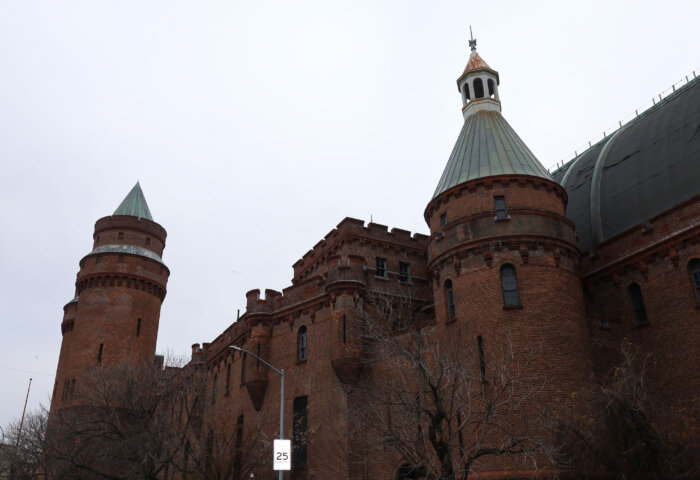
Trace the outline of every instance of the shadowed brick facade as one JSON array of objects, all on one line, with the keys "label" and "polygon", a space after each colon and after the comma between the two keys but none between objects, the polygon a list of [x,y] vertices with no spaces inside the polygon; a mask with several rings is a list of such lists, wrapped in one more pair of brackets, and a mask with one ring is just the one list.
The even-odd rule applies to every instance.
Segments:
[{"label": "shadowed brick facade", "polygon": [[[697,432],[700,355],[700,268],[692,261],[700,258],[700,83],[695,80],[550,175],[500,114],[499,75],[479,57],[474,44],[467,68],[458,81],[466,121],[434,195],[423,212],[431,234],[424,235],[346,217],[294,265],[291,285],[283,290],[250,290],[245,313],[209,343],[192,345],[192,362],[205,362],[210,376],[204,407],[204,425],[214,430],[243,420],[243,428],[256,428],[270,440],[278,434],[280,377],[254,359],[227,347],[234,344],[258,355],[286,373],[285,438],[293,438],[295,407],[306,401],[307,459],[296,465],[289,479],[395,479],[402,462],[393,452],[366,452],[385,461],[362,467],[352,460],[351,430],[356,427],[347,415],[354,401],[353,386],[361,376],[382,374],[362,368],[363,345],[350,313],[372,293],[402,292],[407,287],[439,338],[462,338],[464,350],[482,349],[487,358],[505,342],[511,342],[516,357],[536,348],[541,351],[536,367],[547,379],[546,386],[524,407],[535,412],[545,406],[563,414],[596,415],[580,393],[594,388],[596,378],[616,363],[622,340],[631,339],[654,358],[648,376],[654,400],[684,414],[690,431]],[[79,388],[81,372],[99,363],[114,365],[127,359],[149,361],[155,353],[159,315],[169,272],[160,259],[167,233],[139,208],[142,197],[138,184],[113,216],[100,219],[95,226],[94,249],[80,262],[75,299],[64,307],[63,336],[52,409],[71,405],[72,388]],[[529,478],[535,473],[503,459],[482,465],[483,478]]]}]

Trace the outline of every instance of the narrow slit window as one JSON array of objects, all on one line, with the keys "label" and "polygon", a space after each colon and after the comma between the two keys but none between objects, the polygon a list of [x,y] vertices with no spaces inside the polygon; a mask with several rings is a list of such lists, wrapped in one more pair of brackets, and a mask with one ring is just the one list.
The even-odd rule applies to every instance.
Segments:
[{"label": "narrow slit window", "polygon": [[136,336],[140,336],[142,320],[141,318],[138,318],[137,321]]},{"label": "narrow slit window", "polygon": [[343,315],[342,318],[342,339],[343,343],[346,343],[347,341],[347,326],[346,315]]},{"label": "narrow slit window", "polygon": [[486,364],[485,355],[482,336],[477,336],[477,342],[479,359],[480,373],[482,382],[486,382]]},{"label": "narrow slit window", "polygon": [[646,311],[642,292],[641,287],[637,284],[631,284],[628,289],[633,309],[635,322],[638,325],[643,325],[648,323],[648,319]]},{"label": "narrow slit window", "polygon": [[443,227],[447,225],[447,215],[446,213],[442,213],[440,217],[440,226]]},{"label": "narrow slit window", "polygon": [[494,202],[496,213],[496,218],[500,220],[507,219],[506,204],[504,196],[494,196]]},{"label": "narrow slit window", "polygon": [[230,390],[231,368],[231,363],[228,363],[227,366],[226,377],[225,394],[229,396]]},{"label": "narrow slit window", "polygon": [[444,285],[447,308],[448,318],[450,320],[455,319],[456,313],[453,292],[452,280],[447,279]]},{"label": "narrow slit window", "polygon": [[298,336],[298,361],[302,361],[307,359],[307,326],[303,326],[299,329]]},{"label": "narrow slit window", "polygon": [[293,440],[292,463],[296,465],[302,465],[307,463],[307,440],[308,419],[307,415],[308,405],[308,396],[294,398],[293,405]]},{"label": "narrow slit window", "polygon": [[246,375],[247,353],[243,352],[241,364],[241,384],[244,384],[246,381]]},{"label": "narrow slit window", "polygon": [[216,373],[213,377],[212,396],[211,404],[212,402],[212,404],[216,403],[217,389],[217,384],[218,376]]},{"label": "narrow slit window", "polygon": [[504,306],[508,307],[511,306],[519,306],[520,304],[515,268],[511,265],[504,265],[501,269],[502,288],[504,301]]},{"label": "narrow slit window", "polygon": [[98,356],[97,361],[99,365],[102,361],[104,346],[104,344],[100,344],[99,347]]}]

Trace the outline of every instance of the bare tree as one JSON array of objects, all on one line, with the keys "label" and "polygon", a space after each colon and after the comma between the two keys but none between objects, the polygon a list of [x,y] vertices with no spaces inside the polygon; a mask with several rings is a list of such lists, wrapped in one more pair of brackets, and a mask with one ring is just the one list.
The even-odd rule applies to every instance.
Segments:
[{"label": "bare tree", "polygon": [[[421,478],[445,480],[466,479],[470,473],[483,469],[484,465],[507,457],[510,464],[519,464],[535,469],[543,459],[549,464],[554,455],[549,433],[542,428],[542,417],[529,418],[538,393],[546,380],[535,372],[534,363],[539,353],[533,348],[523,355],[516,355],[510,342],[506,339],[487,359],[479,342],[479,349],[464,348],[467,341],[477,345],[478,338],[438,338],[430,308],[414,300],[407,289],[393,294],[385,292],[369,294],[365,303],[355,310],[355,319],[361,326],[366,355],[363,372],[354,394],[360,397],[352,414],[356,427],[354,445],[362,444],[369,450],[378,449],[398,455],[405,464],[400,474],[404,478]],[[363,461],[368,457],[365,451],[358,454]]]},{"label": "bare tree", "polygon": [[[698,478],[700,461],[698,446],[686,445],[682,432],[686,423],[680,415],[669,408],[659,409],[647,386],[647,369],[652,355],[641,353],[638,347],[624,340],[620,349],[620,361],[601,382],[591,396],[599,412],[604,414],[596,418],[581,417],[567,420],[558,419],[559,439],[564,451],[561,459],[567,462],[573,472],[597,469],[609,478],[620,479],[652,478],[661,479]],[[669,433],[668,426],[680,433],[674,438]],[[667,429],[658,428],[663,424]]]},{"label": "bare tree", "polygon": [[[44,445],[44,451],[49,463],[46,474],[50,478],[156,479],[161,477],[166,470],[177,465],[189,436],[196,434],[201,424],[200,398],[205,386],[204,372],[198,366],[170,367],[163,369],[160,365],[146,364],[125,364],[117,367],[93,369],[82,376],[74,405],[52,412]],[[175,362],[183,365],[182,359]]]},{"label": "bare tree", "polygon": [[3,445],[0,454],[0,478],[10,478],[16,480],[25,480],[42,478],[42,474],[46,469],[46,458],[44,454],[44,449],[48,418],[48,411],[41,405],[37,410],[28,412],[25,419],[20,436],[20,421],[13,421],[5,428],[0,428],[0,440]]}]

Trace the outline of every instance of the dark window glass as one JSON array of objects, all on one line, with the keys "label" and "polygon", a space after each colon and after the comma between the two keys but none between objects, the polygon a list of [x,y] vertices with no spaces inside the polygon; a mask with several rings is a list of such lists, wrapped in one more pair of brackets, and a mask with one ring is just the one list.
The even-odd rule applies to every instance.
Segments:
[{"label": "dark window glass", "polygon": [[501,269],[501,275],[504,304],[506,306],[518,306],[520,304],[515,268],[511,265],[504,265]]},{"label": "dark window glass", "polygon": [[137,324],[136,335],[138,336],[140,335],[142,319],[140,318],[137,319]]},{"label": "dark window glass", "polygon": [[227,363],[226,380],[225,393],[227,396],[230,392],[230,388],[231,368],[231,363]]},{"label": "dark window glass", "polygon": [[506,209],[505,196],[495,196],[494,201],[497,219],[507,219]]},{"label": "dark window glass", "polygon": [[342,339],[343,343],[346,343],[347,341],[347,326],[346,315],[343,315],[342,318]]},{"label": "dark window glass", "polygon": [[245,383],[246,379],[246,373],[247,355],[244,351],[243,353],[241,365],[241,384]]},{"label": "dark window glass", "polygon": [[386,277],[387,273],[387,263],[386,259],[380,257],[376,257],[376,276],[382,277]]},{"label": "dark window glass", "polygon": [[448,319],[454,319],[456,315],[454,299],[453,292],[453,288],[451,280],[447,280],[444,285],[445,289],[446,300],[448,313]]},{"label": "dark window glass", "polygon": [[238,474],[236,478],[243,478],[239,473],[241,467],[242,457],[243,442],[243,438],[244,416],[240,414],[237,420],[236,431],[236,441],[235,446],[233,467],[234,469],[234,475]]},{"label": "dark window glass", "polygon": [[98,363],[101,363],[103,355],[104,344],[100,344],[98,354],[98,360],[97,358]]},{"label": "dark window glass", "polygon": [[409,264],[404,262],[400,262],[399,265],[399,281],[402,283],[408,283],[410,280],[410,266]]},{"label": "dark window glass", "polygon": [[294,398],[293,407],[293,442],[292,463],[295,465],[301,465],[306,464],[307,458],[307,436],[308,420],[307,416],[308,400],[307,396]]},{"label": "dark window glass", "polygon": [[697,302],[700,303],[700,259],[694,259],[689,263],[688,267]]},{"label": "dark window glass", "polygon": [[446,213],[442,213],[440,217],[440,226],[443,227],[447,224],[447,215]]},{"label": "dark window glass", "polygon": [[634,314],[635,323],[639,325],[648,323],[648,320],[641,289],[638,284],[631,284],[629,287],[629,292]]},{"label": "dark window glass", "polygon": [[481,379],[482,381],[486,381],[486,363],[484,350],[483,343],[483,338],[480,336],[477,337],[478,349]]},{"label": "dark window glass", "polygon": [[[256,354],[259,359],[261,356],[261,345],[259,341],[257,344],[257,350]],[[258,358],[256,361],[256,368],[259,368],[260,366],[260,361]]]},{"label": "dark window glass", "polygon": [[307,326],[303,326],[299,329],[298,336],[298,359],[299,361],[307,359]]},{"label": "dark window glass", "polygon": [[212,403],[213,405],[216,401],[217,391],[217,382],[218,376],[216,373],[213,377],[212,396],[211,404]]}]

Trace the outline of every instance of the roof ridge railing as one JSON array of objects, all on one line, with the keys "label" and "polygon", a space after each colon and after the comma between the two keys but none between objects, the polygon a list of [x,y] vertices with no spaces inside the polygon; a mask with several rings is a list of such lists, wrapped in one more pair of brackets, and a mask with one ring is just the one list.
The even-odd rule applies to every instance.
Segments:
[{"label": "roof ridge railing", "polygon": [[[624,126],[636,120],[661,102],[675,93],[681,88],[684,87],[697,79],[696,71],[692,70],[692,78],[690,78],[690,74],[679,80],[644,104],[618,122],[619,123],[603,131],[602,136],[595,137],[592,140],[588,141],[588,145],[583,147],[580,151],[583,153],[611,135]],[[576,149],[573,153],[568,155],[551,167],[547,169],[550,174],[554,174],[580,155]]]}]

